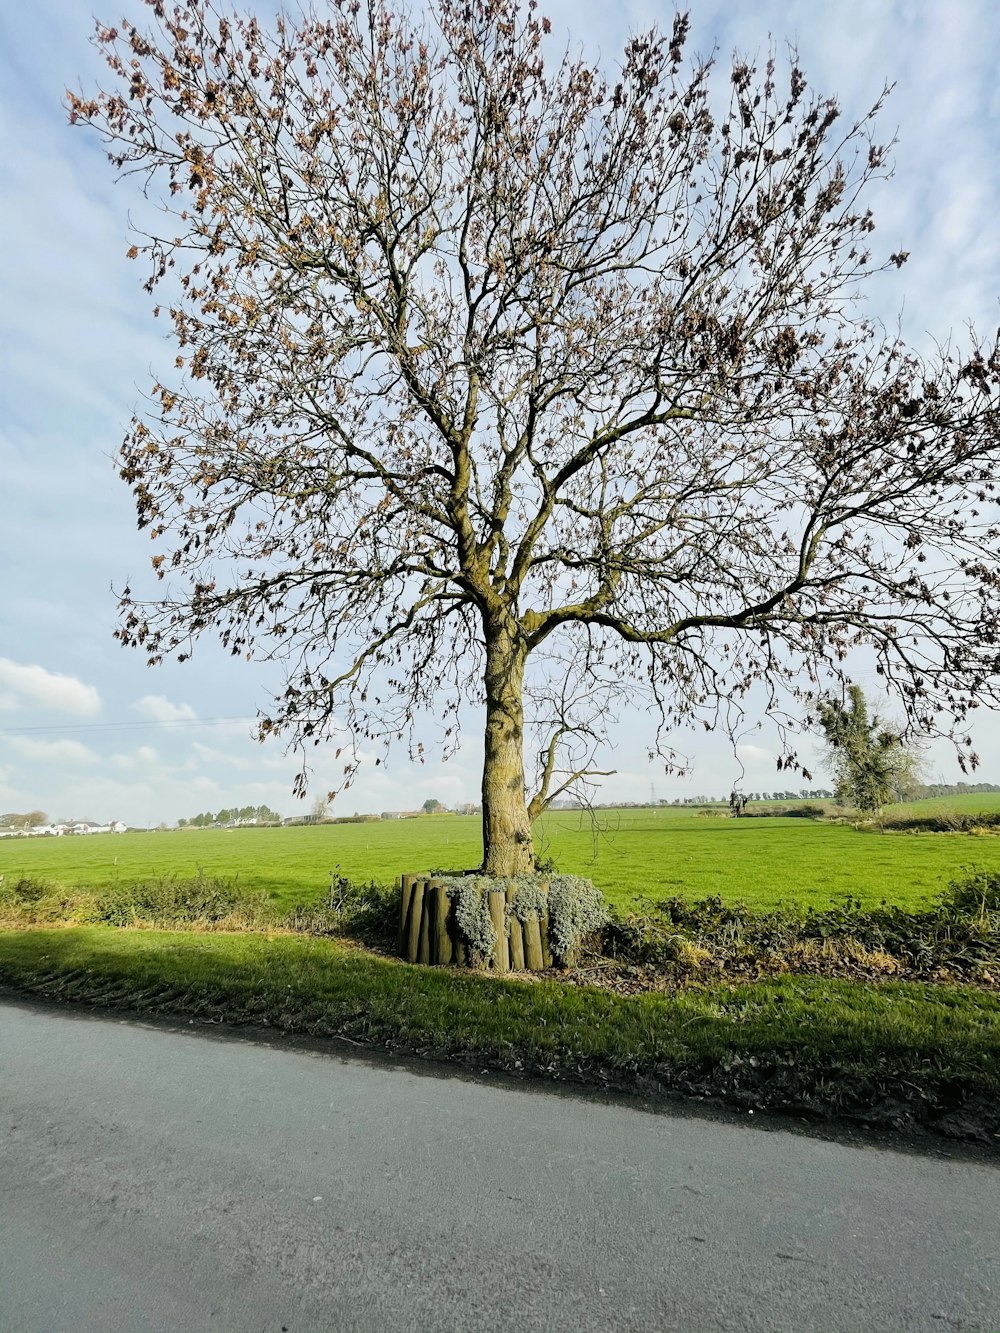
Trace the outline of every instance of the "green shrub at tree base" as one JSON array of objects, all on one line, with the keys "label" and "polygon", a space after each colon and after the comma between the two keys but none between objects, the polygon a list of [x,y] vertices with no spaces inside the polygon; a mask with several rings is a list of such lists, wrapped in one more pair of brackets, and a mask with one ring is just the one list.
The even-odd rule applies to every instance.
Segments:
[{"label": "green shrub at tree base", "polygon": [[502,878],[484,876],[440,877],[455,905],[455,919],[467,945],[475,958],[486,959],[492,957],[496,941],[496,930],[488,906],[488,893],[499,889],[515,891],[505,907],[506,924],[514,916],[523,924],[533,917],[539,920],[548,915],[548,942],[555,960],[563,964],[571,961],[585,936],[601,929],[609,920],[608,908],[600,892],[591,881],[578,876],[536,873]]}]

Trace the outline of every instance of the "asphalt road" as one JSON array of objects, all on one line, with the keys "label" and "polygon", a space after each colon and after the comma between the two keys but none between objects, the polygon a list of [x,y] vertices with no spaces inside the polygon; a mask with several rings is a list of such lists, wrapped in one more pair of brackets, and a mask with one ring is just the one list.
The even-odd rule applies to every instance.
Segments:
[{"label": "asphalt road", "polygon": [[346,1058],[338,1052],[296,1049],[4,1002],[0,1006],[0,1333],[236,1330],[297,1333],[412,1330],[611,1331],[618,1330],[861,1333],[1000,1329],[1000,1171],[994,1165],[828,1141],[532,1090],[484,1084]]}]

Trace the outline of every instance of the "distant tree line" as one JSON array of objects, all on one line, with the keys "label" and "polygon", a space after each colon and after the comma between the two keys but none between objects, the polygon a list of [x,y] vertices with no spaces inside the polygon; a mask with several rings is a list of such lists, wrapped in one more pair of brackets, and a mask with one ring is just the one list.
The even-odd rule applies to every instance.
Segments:
[{"label": "distant tree line", "polygon": [[[784,801],[794,801],[816,799],[832,799],[834,794],[829,788],[802,788],[798,790],[754,791],[744,793],[750,802]],[[727,806],[730,802],[730,796],[697,796],[658,801],[653,804],[681,806],[710,806],[714,805]],[[630,803],[638,806],[643,803]]]},{"label": "distant tree line", "polygon": [[239,823],[281,823],[281,816],[266,805],[221,809],[217,814],[206,812],[187,819],[178,819],[177,824],[178,828],[191,827],[206,827],[218,825],[231,825]]},{"label": "distant tree line", "polygon": [[936,783],[918,785],[914,790],[912,799],[924,799],[967,794],[988,793],[995,793],[1000,792],[1000,785],[986,782],[974,783],[959,782],[954,784]]}]

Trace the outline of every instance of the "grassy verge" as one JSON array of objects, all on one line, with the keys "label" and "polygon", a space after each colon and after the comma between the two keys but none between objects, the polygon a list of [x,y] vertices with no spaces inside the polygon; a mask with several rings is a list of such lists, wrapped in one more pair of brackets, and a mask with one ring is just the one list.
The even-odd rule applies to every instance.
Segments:
[{"label": "grassy verge", "polygon": [[808,976],[780,976],[743,983],[710,983],[671,993],[619,994],[547,978],[525,981],[409,966],[334,940],[263,934],[210,934],[96,927],[0,932],[0,984],[24,994],[332,1036],[488,1067],[642,1092],[721,1098],[744,1107],[844,1117],[884,1126],[922,1127],[997,1144],[1000,1127],[1000,997],[974,988],[899,982],[863,983]]}]

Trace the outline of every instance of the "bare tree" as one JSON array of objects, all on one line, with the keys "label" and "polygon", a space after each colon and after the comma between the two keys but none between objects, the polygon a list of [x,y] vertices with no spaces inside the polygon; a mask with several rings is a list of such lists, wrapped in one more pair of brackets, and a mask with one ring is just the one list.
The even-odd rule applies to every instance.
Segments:
[{"label": "bare tree", "polygon": [[[717,82],[712,63],[686,60],[687,18],[630,40],[615,75],[556,49],[531,0],[434,0],[424,16],[375,0],[342,0],[266,29],[204,0],[150,1],[150,29],[97,27],[113,80],[108,91],[68,96],[70,119],[97,128],[116,167],[163,203],[167,221],[129,251],[149,263],[148,291],[161,287],[180,353],[124,442],[119,466],[158,550],[152,563],[167,585],[153,601],[125,589],[119,637],[157,662],[213,630],[234,653],[280,660],[287,684],[260,726],[303,749],[330,737],[405,738],[421,709],[445,720],[445,746],[455,744],[460,700],[485,703],[484,868],[494,874],[531,868],[531,820],[581,767],[564,753],[578,720],[556,708],[533,797],[525,790],[524,733],[536,683],[552,697],[546,654],[573,661],[592,732],[614,699],[641,688],[660,722],[655,748],[671,763],[670,733],[683,723],[736,727],[741,699],[756,681],[785,716],[843,681],[849,651],[866,645],[910,727],[957,738],[972,705],[998,703],[998,349],[977,343],[923,361],[859,314],[856,295],[874,270],[865,186],[890,168],[871,115],[842,126],[836,102],[811,93],[796,63],[756,69],[738,58]],[[798,764],[784,732],[781,766]],[[357,762],[347,740],[345,781]]]}]

